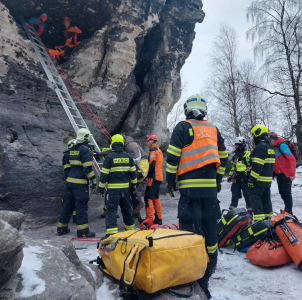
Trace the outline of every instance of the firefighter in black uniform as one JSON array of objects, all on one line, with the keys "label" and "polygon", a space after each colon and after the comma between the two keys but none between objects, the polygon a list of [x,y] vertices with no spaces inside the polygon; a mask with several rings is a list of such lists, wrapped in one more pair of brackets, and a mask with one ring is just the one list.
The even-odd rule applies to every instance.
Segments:
[{"label": "firefighter in black uniform", "polygon": [[233,166],[229,173],[230,177],[228,179],[229,182],[232,181],[231,191],[232,195],[231,203],[229,209],[233,209],[237,207],[239,199],[242,198],[242,192],[246,203],[246,208],[251,214],[252,210],[251,205],[249,199],[248,184],[247,173],[249,169],[250,165],[250,156],[251,152],[246,150],[245,151],[246,145],[245,141],[243,137],[237,137],[235,140],[235,151],[233,157]]},{"label": "firefighter in black uniform", "polygon": [[178,206],[178,214],[180,230],[190,231],[204,236],[207,249],[210,260],[203,278],[198,280],[199,285],[209,297],[208,286],[208,280],[215,270],[217,262],[217,253],[218,247],[216,234],[217,228],[217,212],[218,208],[217,195],[217,190],[221,188],[220,186],[227,162],[228,157],[222,136],[216,126],[205,120],[203,120],[207,111],[206,101],[198,94],[188,97],[184,105],[184,111],[186,116],[186,120],[178,123],[173,132],[167,152],[167,158],[166,177],[168,192],[171,193],[175,182],[176,176],[178,176],[178,186],[181,195]]},{"label": "firefighter in black uniform", "polygon": [[106,205],[107,205],[106,222],[106,234],[103,239],[118,232],[117,221],[117,213],[118,205],[120,206],[126,230],[132,230],[135,226],[135,221],[132,214],[132,207],[130,197],[130,189],[134,192],[136,188],[137,181],[136,168],[132,156],[124,152],[124,140],[122,135],[117,134],[112,137],[111,144],[113,152],[106,156],[103,165],[101,172],[101,178],[99,184],[99,191],[102,197],[104,195],[106,183],[107,183],[107,189],[108,197]]},{"label": "firefighter in black uniform", "polygon": [[252,167],[248,182],[250,198],[251,203],[254,215],[254,221],[261,220],[272,215],[273,210],[271,201],[270,190],[273,175],[273,171],[275,160],[275,154],[274,150],[269,141],[268,136],[268,129],[263,125],[257,125],[252,128],[251,132],[254,137],[254,141],[256,146],[251,154],[251,159]]},{"label": "firefighter in black uniform", "polygon": [[74,202],[76,206],[77,237],[91,237],[95,236],[95,232],[89,232],[88,217],[87,209],[88,211],[89,191],[89,180],[91,180],[92,187],[96,187],[96,180],[95,175],[92,169],[92,154],[88,147],[88,143],[90,139],[91,135],[90,131],[85,128],[80,128],[77,133],[77,139],[73,142],[74,146],[69,150],[69,160],[70,168],[66,182],[66,194],[65,196],[57,230],[59,236],[70,232],[68,225],[72,213]]},{"label": "firefighter in black uniform", "polygon": [[[66,181],[71,166],[69,162],[69,149],[73,147],[73,143],[74,139],[68,141],[67,148],[63,153],[64,155],[63,154],[62,164],[64,169],[65,181]],[[76,223],[76,207],[74,203],[73,212],[73,223]],[[62,201],[62,205],[63,205],[64,199],[63,197]]]}]

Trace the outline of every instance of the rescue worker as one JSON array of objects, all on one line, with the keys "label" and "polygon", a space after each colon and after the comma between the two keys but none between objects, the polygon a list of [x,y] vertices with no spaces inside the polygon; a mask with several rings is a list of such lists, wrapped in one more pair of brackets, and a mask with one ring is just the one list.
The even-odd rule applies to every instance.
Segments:
[{"label": "rescue worker", "polygon": [[216,126],[204,119],[207,113],[207,108],[206,101],[198,93],[189,97],[184,104],[184,113],[187,119],[177,124],[173,131],[167,153],[166,179],[168,192],[171,192],[177,175],[180,198],[178,206],[179,229],[196,233],[204,236],[207,249],[210,261],[208,264],[204,277],[197,281],[208,297],[210,296],[208,289],[208,282],[210,277],[214,272],[217,264],[218,246],[216,233],[217,229],[217,214],[218,210],[217,191],[221,189],[221,183],[222,179],[228,159],[228,155],[224,144],[224,140]]},{"label": "rescue worker", "polygon": [[40,37],[43,33],[45,28],[45,23],[48,18],[48,16],[44,13],[42,13],[39,17],[33,18],[31,18],[28,22],[28,24],[35,28],[35,29]]},{"label": "rescue worker", "polygon": [[[134,192],[132,188],[130,191],[130,197],[132,202],[133,212],[133,217],[138,218],[139,222],[142,222],[140,211],[144,206],[144,202],[141,198],[141,194],[143,193],[142,188],[142,178],[140,168],[141,168],[140,164],[144,163],[148,165],[147,156],[143,150],[134,140],[131,136],[123,135],[124,141],[124,146],[125,152],[129,154],[133,157],[135,165],[136,165],[137,177],[138,180],[136,188]],[[103,148],[100,156],[106,156],[112,152],[112,148]],[[105,195],[104,212],[101,216],[101,218],[106,218],[106,197]],[[118,217],[119,219],[119,214]]]},{"label": "rescue worker", "polygon": [[65,55],[70,55],[73,49],[74,48],[78,46],[78,34],[81,34],[82,32],[79,28],[75,26],[71,27],[70,25],[70,21],[69,17],[65,16],[63,20],[65,27],[64,38],[65,36],[65,44],[62,46],[56,46],[55,49],[56,50],[48,49],[48,51],[51,56],[55,56],[60,62],[61,57]]},{"label": "rescue worker", "polygon": [[250,156],[251,152],[246,150],[246,145],[245,141],[243,137],[237,137],[235,140],[235,151],[233,155],[233,165],[229,173],[230,177],[229,177],[228,181],[232,181],[231,191],[232,195],[231,203],[228,209],[233,209],[237,207],[239,199],[242,198],[242,192],[246,203],[246,209],[250,212],[252,212],[251,204],[250,204],[248,192],[248,185],[247,172],[250,165]]},{"label": "rescue worker", "polygon": [[66,182],[66,194],[65,196],[57,230],[59,236],[70,232],[68,225],[72,212],[73,207],[75,202],[76,208],[77,237],[94,237],[95,233],[89,231],[88,218],[87,209],[88,211],[89,191],[89,179],[94,188],[96,185],[96,180],[95,175],[92,169],[92,154],[88,146],[91,135],[90,131],[84,127],[78,130],[76,139],[73,143],[73,147],[69,151],[69,160],[70,168]]},{"label": "rescue worker", "polygon": [[[74,139],[70,140],[69,140],[67,144],[67,149],[62,153],[64,154],[63,157],[62,162],[64,170],[65,180],[67,179],[69,171],[71,166],[69,162],[69,149],[73,147],[73,143]],[[74,203],[73,212],[73,223],[76,223],[76,207]],[[63,197],[62,201],[62,205],[63,205],[64,199]]]},{"label": "rescue worker", "polygon": [[268,129],[263,125],[256,125],[251,129],[251,133],[254,138],[255,147],[250,156],[251,160],[252,168],[249,176],[248,183],[251,204],[254,215],[254,221],[258,221],[271,216],[273,211],[271,201],[270,188],[272,180],[275,161],[275,153],[273,147],[272,147],[268,138]]},{"label": "rescue worker", "polygon": [[148,157],[149,163],[148,179],[145,194],[145,205],[146,219],[153,219],[155,209],[155,219],[153,220],[153,224],[162,225],[162,210],[161,203],[159,198],[160,186],[163,180],[162,165],[163,167],[163,155],[156,142],[158,142],[157,136],[154,134],[150,134],[146,139],[147,146],[149,147]]},{"label": "rescue worker", "polygon": [[103,239],[109,237],[109,236],[118,232],[117,221],[117,213],[118,205],[120,206],[126,230],[132,230],[135,226],[135,222],[132,213],[131,201],[129,195],[131,186],[135,190],[137,182],[135,165],[132,157],[124,151],[124,140],[122,135],[117,134],[112,137],[111,141],[112,153],[106,156],[103,163],[99,185],[99,191],[101,196],[104,195],[106,183],[107,183],[107,189],[108,197],[107,202],[106,225],[106,234]]},{"label": "rescue worker", "polygon": [[280,195],[284,202],[285,206],[285,211],[289,213],[289,214],[293,214],[292,209],[293,205],[292,194],[292,182],[295,178],[296,166],[296,160],[294,156],[287,145],[284,143],[284,139],[277,134],[272,131],[269,135],[269,139],[271,144],[274,148],[275,152],[275,158],[276,160],[274,166],[274,171],[273,176],[277,178],[277,182]]},{"label": "rescue worker", "polygon": [[[124,145],[125,151],[133,157],[137,172],[139,171],[139,166],[138,168],[139,163],[142,159],[147,161],[147,156],[143,150],[134,140],[131,136],[129,136],[123,135],[124,141]],[[132,201],[133,213],[133,218],[138,218],[141,222],[142,220],[140,212],[140,211],[145,205],[141,195],[143,193],[142,189],[142,182],[137,181],[137,185],[135,190],[131,189],[130,192],[130,197]],[[137,177],[139,176],[139,173],[137,173]]]}]

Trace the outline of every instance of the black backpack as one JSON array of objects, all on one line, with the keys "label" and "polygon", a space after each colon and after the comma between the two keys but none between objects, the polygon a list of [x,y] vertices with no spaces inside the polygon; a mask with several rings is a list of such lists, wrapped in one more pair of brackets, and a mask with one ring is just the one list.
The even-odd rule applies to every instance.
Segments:
[{"label": "black backpack", "polygon": [[280,152],[285,158],[285,156],[280,150],[280,148],[281,144],[286,144],[295,158],[297,163],[298,161],[299,163],[300,159],[298,153],[295,148],[294,143],[289,141],[285,141],[281,143],[277,145],[277,147]]}]

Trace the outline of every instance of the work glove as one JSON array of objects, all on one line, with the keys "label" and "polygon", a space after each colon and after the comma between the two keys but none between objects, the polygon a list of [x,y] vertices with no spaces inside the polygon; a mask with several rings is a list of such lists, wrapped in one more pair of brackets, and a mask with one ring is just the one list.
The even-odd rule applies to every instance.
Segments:
[{"label": "work glove", "polygon": [[254,183],[252,182],[248,182],[248,187],[250,188],[254,188]]},{"label": "work glove", "polygon": [[167,184],[167,190],[170,196],[174,198],[173,188],[174,184],[168,183]]},{"label": "work glove", "polygon": [[91,179],[91,183],[90,187],[91,189],[95,189],[96,187],[96,183],[97,185],[96,180],[97,179],[93,179],[92,181]]},{"label": "work glove", "polygon": [[217,183],[217,192],[218,194],[221,190],[221,183]]},{"label": "work glove", "polygon": [[132,184],[130,187],[130,190],[132,194],[134,193],[137,187],[137,185],[136,184]]},{"label": "work glove", "polygon": [[104,197],[105,190],[103,189],[105,188],[99,188],[99,193],[101,197]]}]

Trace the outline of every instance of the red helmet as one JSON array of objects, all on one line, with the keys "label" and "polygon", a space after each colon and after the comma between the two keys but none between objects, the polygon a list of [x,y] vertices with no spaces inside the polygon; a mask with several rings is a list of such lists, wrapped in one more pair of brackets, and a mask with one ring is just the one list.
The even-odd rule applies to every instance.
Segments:
[{"label": "red helmet", "polygon": [[157,136],[155,134],[151,134],[147,136],[146,141],[152,140],[157,141],[158,141]]},{"label": "red helmet", "polygon": [[70,22],[70,18],[68,16],[64,16],[63,21],[63,23],[67,21]]}]

